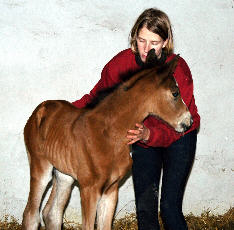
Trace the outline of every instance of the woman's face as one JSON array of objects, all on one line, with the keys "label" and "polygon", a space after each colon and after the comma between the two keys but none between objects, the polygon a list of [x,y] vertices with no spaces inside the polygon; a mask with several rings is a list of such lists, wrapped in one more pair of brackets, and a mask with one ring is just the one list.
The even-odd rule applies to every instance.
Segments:
[{"label": "woman's face", "polygon": [[141,28],[143,29],[140,29],[137,39],[137,43],[138,51],[140,55],[141,60],[144,62],[146,61],[146,56],[147,58],[148,51],[154,48],[155,50],[156,55],[159,59],[161,57],[162,49],[163,48],[167,45],[168,40],[163,40],[159,35],[154,33],[150,31],[145,27]]}]

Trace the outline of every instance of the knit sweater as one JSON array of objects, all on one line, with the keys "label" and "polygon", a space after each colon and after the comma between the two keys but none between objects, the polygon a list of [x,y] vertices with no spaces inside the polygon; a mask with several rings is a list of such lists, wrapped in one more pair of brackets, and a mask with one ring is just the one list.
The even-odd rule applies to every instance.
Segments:
[{"label": "knit sweater", "polygon": [[[152,116],[147,117],[144,122],[144,124],[150,131],[150,135],[149,139],[146,143],[140,142],[138,144],[146,148],[150,146],[153,147],[167,147],[180,138],[181,136],[198,128],[200,124],[200,119],[195,102],[193,91],[193,82],[191,73],[189,68],[187,64],[184,59],[180,57],[176,68],[173,75],[177,81],[181,96],[184,102],[187,106],[191,114],[193,119],[193,123],[191,127],[188,131],[183,134],[177,132],[162,121]],[[79,108],[83,108],[93,100],[97,96],[98,92],[111,87],[121,82],[124,76],[135,73],[141,70],[141,65],[136,61],[136,57],[134,53],[129,48],[120,52],[107,63],[103,69],[101,74],[101,78],[98,82],[90,92],[89,94],[85,94],[81,99],[71,103],[75,106]],[[174,54],[167,56],[166,62],[170,61],[176,55]]]}]

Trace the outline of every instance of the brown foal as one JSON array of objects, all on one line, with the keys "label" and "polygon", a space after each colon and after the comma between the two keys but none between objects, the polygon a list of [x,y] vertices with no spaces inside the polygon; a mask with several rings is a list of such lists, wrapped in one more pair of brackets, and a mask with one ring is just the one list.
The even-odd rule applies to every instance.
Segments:
[{"label": "brown foal", "polygon": [[136,123],[141,123],[148,115],[154,115],[165,121],[178,132],[184,132],[192,123],[191,115],[181,98],[173,73],[176,67],[179,58],[177,55],[172,61],[161,67],[155,67],[141,71],[122,84],[93,108],[78,109],[66,101],[44,101],[34,111],[28,120],[24,130],[24,135],[30,166],[30,190],[27,204],[23,216],[23,230],[37,230],[40,224],[40,206],[43,195],[49,182],[53,180],[53,187],[47,203],[42,213],[46,229],[57,230],[61,229],[64,209],[70,196],[74,179],[79,182],[82,210],[82,222],[84,230],[93,230],[96,215],[97,217],[97,230],[110,230],[118,196],[118,184],[131,167],[132,162],[126,136],[127,131],[134,128]]}]

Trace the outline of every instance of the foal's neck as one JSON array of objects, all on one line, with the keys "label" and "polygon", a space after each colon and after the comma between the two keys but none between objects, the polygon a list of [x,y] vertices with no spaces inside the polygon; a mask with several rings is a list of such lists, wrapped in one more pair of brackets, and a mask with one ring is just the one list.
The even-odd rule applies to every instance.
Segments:
[{"label": "foal's neck", "polygon": [[149,111],[147,99],[147,93],[143,92],[137,95],[136,92],[141,92],[140,90],[136,91],[131,89],[125,92],[123,88],[119,88],[119,89],[115,91],[112,95],[110,95],[99,105],[93,111],[92,117],[96,119],[94,121],[102,123],[108,133],[111,135],[113,134],[116,138],[121,137],[125,138],[126,134],[129,129],[134,129],[136,123],[142,122],[147,115]]}]

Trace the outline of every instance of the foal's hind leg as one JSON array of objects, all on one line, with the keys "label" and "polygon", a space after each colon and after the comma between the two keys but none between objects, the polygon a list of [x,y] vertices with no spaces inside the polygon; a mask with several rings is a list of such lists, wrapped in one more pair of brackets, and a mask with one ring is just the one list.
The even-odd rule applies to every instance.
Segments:
[{"label": "foal's hind leg", "polygon": [[72,187],[74,180],[71,176],[66,175],[56,170],[55,169],[55,174],[53,180],[53,187],[48,201],[44,209],[43,210],[43,217],[45,224],[47,230],[60,230],[61,228],[63,218],[63,214],[65,206],[66,205],[71,193]]},{"label": "foal's hind leg", "polygon": [[104,192],[98,205],[97,216],[97,229],[100,230],[111,230],[111,228],[113,217],[115,210],[118,197],[118,183],[116,182],[115,184],[111,185],[111,186],[108,190]]},{"label": "foal's hind leg", "polygon": [[30,190],[28,200],[23,216],[22,229],[27,230],[37,230],[39,226],[40,222],[39,207],[40,209],[41,200],[44,192],[52,176],[52,171],[53,167],[47,160],[34,158],[32,156],[31,160],[30,169]]}]

